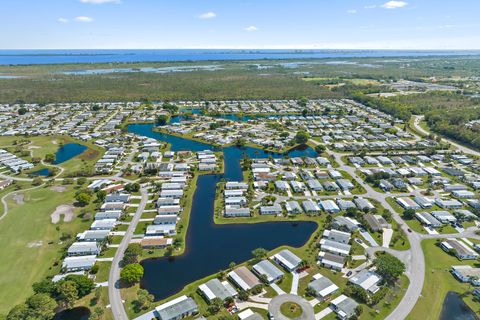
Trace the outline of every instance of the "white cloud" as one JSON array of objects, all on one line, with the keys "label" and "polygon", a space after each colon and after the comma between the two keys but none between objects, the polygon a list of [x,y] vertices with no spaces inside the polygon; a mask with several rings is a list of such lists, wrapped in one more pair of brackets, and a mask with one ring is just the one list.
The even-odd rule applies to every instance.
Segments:
[{"label": "white cloud", "polygon": [[57,22],[62,23],[68,23],[69,21],[68,19],[61,17],[57,19]]},{"label": "white cloud", "polygon": [[386,9],[393,9],[402,8],[408,5],[408,3],[404,1],[399,1],[391,0],[393,1],[389,1],[383,4],[382,7]]},{"label": "white cloud", "polygon": [[80,0],[81,3],[96,4],[115,3],[120,3],[120,0]]},{"label": "white cloud", "polygon": [[88,23],[93,21],[93,18],[86,16],[79,16],[75,18],[76,23],[77,22]]},{"label": "white cloud", "polygon": [[357,10],[355,9],[354,9],[347,10],[347,13],[352,14],[356,14],[357,12]]},{"label": "white cloud", "polygon": [[253,26],[249,26],[243,29],[246,31],[251,32],[258,31],[258,28],[252,25]]},{"label": "white cloud", "polygon": [[217,16],[215,12],[205,12],[207,13],[200,14],[198,17],[198,18],[203,19],[212,19],[216,17]]}]

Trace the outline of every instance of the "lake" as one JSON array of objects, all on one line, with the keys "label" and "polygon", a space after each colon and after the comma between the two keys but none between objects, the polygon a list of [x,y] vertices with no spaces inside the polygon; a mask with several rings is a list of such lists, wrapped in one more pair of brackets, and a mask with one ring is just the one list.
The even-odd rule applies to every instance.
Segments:
[{"label": "lake", "polygon": [[440,320],[478,320],[478,317],[462,299],[458,293],[451,291],[449,291],[444,299],[442,311],[440,316]]},{"label": "lake", "polygon": [[206,49],[188,49],[180,50],[176,49],[140,50],[124,49],[126,50],[0,50],[0,64],[5,65],[34,64],[55,64],[78,63],[106,63],[119,62],[123,63],[138,62],[196,61],[223,60],[257,60],[302,59],[347,58],[358,57],[408,57],[433,56],[478,55],[480,51],[428,50],[325,50],[288,50],[284,49],[274,50],[254,50]]},{"label": "lake", "polygon": [[[55,161],[51,164],[57,165],[67,161],[79,155],[89,148],[81,144],[75,143],[69,143],[63,145],[59,147],[55,154]],[[51,172],[49,168],[44,168],[37,171],[30,173],[31,175],[42,176],[49,176]]]},{"label": "lake", "polygon": [[[252,158],[294,156],[316,156],[315,151],[307,146],[297,148],[290,151],[286,154],[270,153],[255,148],[230,146],[223,149],[225,174],[202,175],[198,177],[196,190],[193,197],[192,207],[186,239],[186,250],[183,255],[176,257],[166,257],[147,259],[142,262],[146,273],[140,284],[159,300],[163,299],[178,292],[186,285],[197,280],[227,268],[230,262],[241,263],[252,258],[251,251],[258,247],[262,247],[268,250],[284,245],[299,247],[305,244],[317,227],[316,222],[274,222],[251,224],[234,224],[218,225],[214,223],[214,202],[217,183],[223,178],[230,180],[242,180],[242,172],[240,164],[241,158],[247,156]],[[185,150],[199,151],[214,148],[211,145],[152,131],[154,124],[134,124],[128,126],[128,131],[171,143],[171,151]]]}]

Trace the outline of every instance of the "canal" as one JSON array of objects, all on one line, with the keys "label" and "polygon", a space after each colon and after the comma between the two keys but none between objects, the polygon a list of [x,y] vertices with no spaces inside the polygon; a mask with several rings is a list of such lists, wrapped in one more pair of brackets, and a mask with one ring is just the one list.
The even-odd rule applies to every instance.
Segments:
[{"label": "canal", "polygon": [[[231,146],[223,149],[224,155],[224,174],[213,174],[199,176],[196,190],[194,194],[190,219],[186,240],[186,250],[183,255],[175,257],[166,257],[147,259],[143,261],[145,273],[141,286],[146,289],[155,296],[156,300],[164,299],[180,291],[186,285],[197,280],[227,268],[230,262],[240,263],[252,258],[251,251],[258,247],[262,247],[268,250],[284,245],[299,247],[306,242],[317,227],[316,222],[273,222],[250,224],[228,224],[218,225],[214,223],[214,203],[217,182],[224,178],[228,180],[242,180],[242,172],[240,164],[241,158],[247,156],[253,158],[296,156],[316,156],[315,151],[307,146],[294,149],[285,154],[269,153],[256,148]],[[136,134],[146,136],[170,143],[172,151],[188,150],[195,151],[213,149],[212,145],[198,142],[153,131],[154,124],[135,124],[128,127],[129,131]]]}]

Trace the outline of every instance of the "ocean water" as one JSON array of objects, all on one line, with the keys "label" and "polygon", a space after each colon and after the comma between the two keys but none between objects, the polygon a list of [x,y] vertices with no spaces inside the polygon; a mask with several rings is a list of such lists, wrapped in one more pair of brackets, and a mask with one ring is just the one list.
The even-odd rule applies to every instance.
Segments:
[{"label": "ocean water", "polygon": [[138,62],[187,61],[232,60],[250,60],[297,59],[347,58],[356,57],[404,57],[437,56],[474,55],[479,55],[480,51],[430,51],[408,50],[246,50],[192,49],[178,50],[174,49],[154,50],[126,50],[0,50],[0,65],[39,64],[89,63]]}]

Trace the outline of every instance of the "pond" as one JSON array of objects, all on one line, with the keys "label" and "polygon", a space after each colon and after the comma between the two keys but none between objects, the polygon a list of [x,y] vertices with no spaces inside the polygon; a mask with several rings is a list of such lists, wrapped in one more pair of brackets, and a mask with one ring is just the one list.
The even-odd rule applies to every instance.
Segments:
[{"label": "pond", "polygon": [[75,308],[61,311],[54,316],[53,320],[88,320],[91,314],[89,308],[85,307],[77,307]]},{"label": "pond", "polygon": [[[231,146],[223,149],[225,170],[225,174],[217,174],[203,175],[198,177],[196,190],[193,199],[189,225],[186,240],[186,250],[183,255],[170,258],[166,257],[143,260],[143,265],[146,272],[140,285],[154,295],[157,300],[163,299],[178,292],[186,285],[197,280],[227,268],[230,262],[240,263],[252,258],[251,251],[258,247],[262,247],[268,250],[284,245],[299,247],[305,244],[317,227],[316,222],[274,222],[250,224],[236,224],[216,225],[213,220],[216,185],[223,178],[230,180],[242,180],[242,171],[240,165],[241,158],[247,156],[254,158],[266,157],[303,156],[316,156],[315,151],[306,146],[291,150],[288,154],[268,153],[256,148]],[[128,126],[129,131],[170,143],[172,151],[186,150],[199,151],[207,149],[214,149],[211,145],[152,131],[154,124],[137,124]]]},{"label": "pond", "polygon": [[[81,144],[75,143],[69,143],[63,145],[59,147],[55,154],[55,161],[51,164],[57,165],[67,161],[79,155],[89,148]],[[44,168],[37,171],[30,173],[31,175],[42,176],[48,176],[52,173],[49,168]]]},{"label": "pond", "polygon": [[446,296],[443,303],[442,311],[440,316],[440,320],[478,320],[479,318],[468,305],[464,302],[462,298],[457,292],[449,291]]}]

